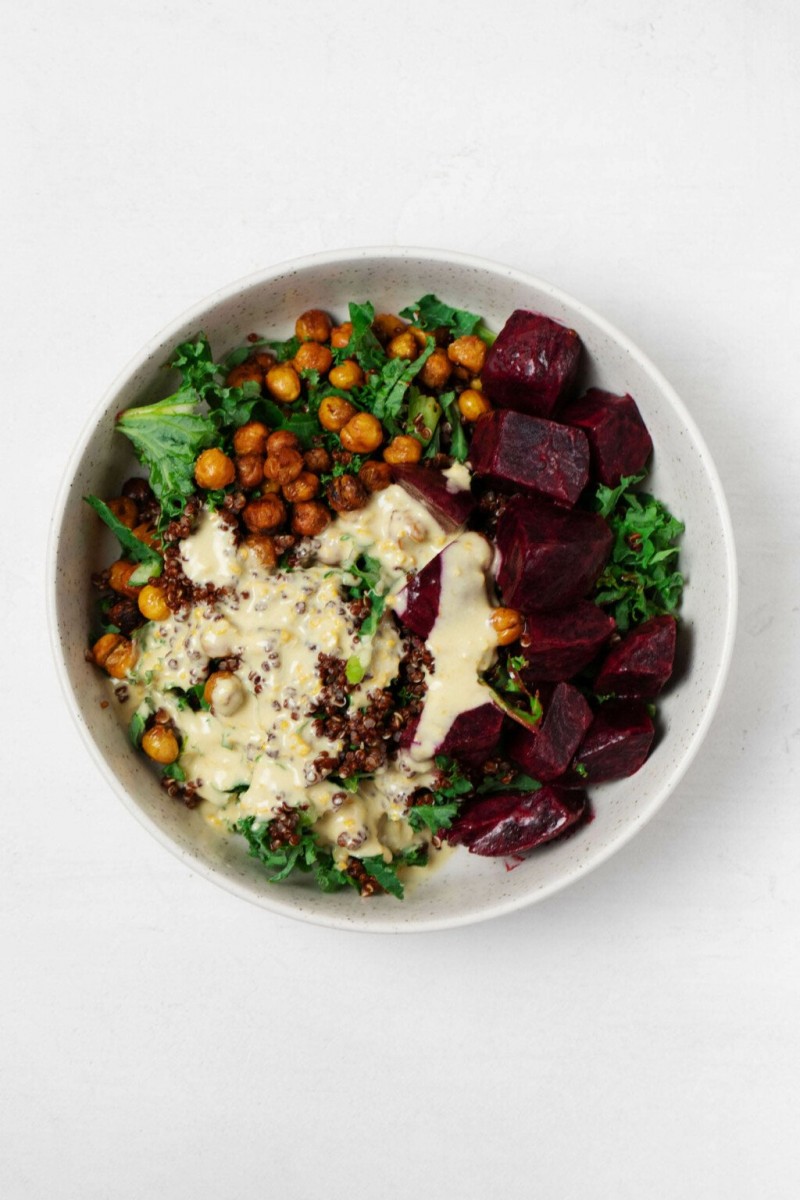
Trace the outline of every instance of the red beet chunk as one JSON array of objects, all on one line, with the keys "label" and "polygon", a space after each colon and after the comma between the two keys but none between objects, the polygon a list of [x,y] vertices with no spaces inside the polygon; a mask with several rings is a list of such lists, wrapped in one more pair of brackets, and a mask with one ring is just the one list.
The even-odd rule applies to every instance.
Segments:
[{"label": "red beet chunk", "polygon": [[578,509],[560,509],[532,497],[514,496],[497,522],[496,541],[501,557],[497,580],[506,604],[527,613],[558,609],[575,603],[586,595],[599,576],[610,552],[613,538],[610,528],[598,514]]},{"label": "red beet chunk", "polygon": [[445,530],[452,531],[464,525],[473,511],[475,504],[471,491],[454,489],[452,484],[439,470],[409,464],[393,466],[393,478],[416,499],[422,503]]},{"label": "red beet chunk", "polygon": [[496,405],[539,416],[549,417],[575,378],[581,350],[581,341],[576,332],[543,315],[523,310],[516,310],[510,317],[487,354],[481,377],[486,394]]},{"label": "red beet chunk", "polygon": [[590,389],[584,397],[567,405],[560,416],[567,425],[585,430],[590,445],[593,475],[603,485],[616,487],[623,476],[635,475],[642,471],[652,451],[652,441],[635,401],[630,395],[617,396],[599,389]]},{"label": "red beet chunk", "polygon": [[507,748],[509,757],[532,777],[544,783],[554,781],[566,771],[583,737],[593,720],[592,710],[582,694],[568,683],[558,683],[545,707],[544,716],[538,727],[528,728],[515,724],[508,737]]},{"label": "red beet chunk", "polygon": [[470,449],[470,461],[475,472],[491,481],[499,490],[515,492],[521,490],[543,496],[563,505],[573,506],[588,482],[590,459],[588,441],[583,431],[511,410],[496,409],[482,417],[476,425]]},{"label": "red beet chunk", "polygon": [[603,663],[594,684],[595,690],[599,695],[612,694],[621,698],[654,699],[669,679],[673,669],[676,640],[676,620],[668,615],[653,618],[630,630],[619,643],[610,650]]},{"label": "red beet chunk", "polygon": [[491,703],[487,703],[459,714],[442,742],[436,749],[436,754],[448,755],[467,765],[481,766],[494,750],[499,740],[504,720],[503,712]]},{"label": "red beet chunk", "polygon": [[637,772],[647,758],[654,736],[654,726],[644,703],[637,701],[608,701],[601,706],[577,751],[575,759],[585,771],[585,776],[572,769],[560,780],[562,786],[577,788],[627,777]]},{"label": "red beet chunk", "polygon": [[523,792],[511,789],[481,798],[460,815],[447,834],[450,844],[465,844],[471,853],[486,856],[499,856],[516,854],[531,850],[561,835],[582,817],[585,807],[585,798],[578,793],[551,786],[545,786],[534,792]]},{"label": "red beet chunk", "polygon": [[519,644],[527,665],[520,671],[523,682],[527,684],[542,681],[560,681],[570,679],[592,661],[616,627],[614,619],[590,601],[580,601],[571,607],[552,613],[531,614],[526,617],[525,631]]},{"label": "red beet chunk", "polygon": [[408,581],[398,596],[395,610],[398,617],[406,627],[426,640],[432,629],[438,616],[441,587],[441,570],[442,560],[440,552],[424,568],[415,575],[409,577]]}]

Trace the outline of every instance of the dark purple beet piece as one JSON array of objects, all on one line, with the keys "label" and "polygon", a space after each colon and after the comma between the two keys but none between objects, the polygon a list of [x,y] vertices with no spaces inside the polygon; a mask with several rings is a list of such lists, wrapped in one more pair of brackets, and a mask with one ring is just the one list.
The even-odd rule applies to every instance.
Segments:
[{"label": "dark purple beet piece", "polygon": [[582,343],[576,332],[543,315],[523,310],[516,310],[509,318],[487,354],[481,377],[486,394],[496,405],[539,416],[550,417],[558,401],[575,379]]},{"label": "dark purple beet piece", "polygon": [[583,397],[568,404],[559,417],[569,426],[582,428],[590,444],[593,476],[601,483],[610,487],[616,487],[623,476],[635,475],[642,471],[652,451],[652,441],[635,401],[630,395],[617,396],[599,389],[590,389]]},{"label": "dark purple beet piece", "polygon": [[588,441],[582,430],[510,410],[497,409],[481,417],[476,424],[469,452],[470,462],[475,472],[491,481],[500,491],[516,491],[521,490],[543,496],[563,505],[573,506],[588,482],[590,459]]},{"label": "dark purple beet piece", "polygon": [[616,627],[614,619],[590,601],[581,601],[570,607],[556,612],[527,615],[525,625],[525,631],[520,642],[521,651],[528,663],[521,672],[522,681],[527,684],[542,681],[558,681],[570,679],[591,662]]},{"label": "dark purple beet piece", "polygon": [[545,707],[543,719],[536,728],[525,728],[517,724],[509,733],[507,744],[508,757],[532,777],[544,783],[552,782],[565,772],[593,718],[592,711],[582,694],[568,683],[559,683]]},{"label": "dark purple beet piece", "polygon": [[654,726],[644,703],[637,701],[608,701],[601,706],[578,749],[575,758],[585,771],[585,776],[572,769],[560,780],[561,785],[577,788],[627,777],[638,771],[646,759],[654,737]]},{"label": "dark purple beet piece", "polygon": [[420,501],[437,521],[449,532],[465,525],[475,506],[475,501],[470,490],[454,490],[449,480],[438,470],[410,464],[393,466],[393,478],[416,499]]},{"label": "dark purple beet piece", "polygon": [[671,615],[655,617],[632,629],[608,653],[595,680],[594,687],[598,695],[611,694],[621,698],[654,699],[672,674],[676,641],[676,620]]},{"label": "dark purple beet piece", "polygon": [[395,613],[403,624],[424,639],[428,637],[438,616],[441,585],[441,553],[435,556],[426,566],[415,575],[409,577],[408,581],[397,597]]},{"label": "dark purple beet piece", "polygon": [[495,793],[478,800],[459,816],[447,834],[449,843],[466,845],[471,853],[486,856],[511,855],[531,850],[561,835],[579,820],[585,810],[585,799],[581,794],[552,786],[545,786],[534,792],[511,790]]},{"label": "dark purple beet piece", "polygon": [[470,766],[481,766],[495,748],[499,740],[504,718],[503,712],[490,702],[459,714],[456,718],[444,739],[436,749],[436,754],[447,755]]},{"label": "dark purple beet piece", "polygon": [[609,555],[613,539],[610,528],[598,514],[578,509],[564,510],[531,497],[514,496],[497,522],[496,541],[501,557],[497,578],[505,604],[527,613],[560,608],[575,603],[587,593],[596,581]]}]

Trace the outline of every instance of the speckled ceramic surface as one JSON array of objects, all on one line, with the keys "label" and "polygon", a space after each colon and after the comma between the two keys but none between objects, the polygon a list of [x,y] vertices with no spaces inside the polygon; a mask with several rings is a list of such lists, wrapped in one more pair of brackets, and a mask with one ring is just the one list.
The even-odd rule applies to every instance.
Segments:
[{"label": "speckled ceramic surface", "polygon": [[[159,334],[123,372],[94,413],[66,473],[51,536],[49,605],[54,649],[67,699],[83,737],[108,782],[138,819],[168,848],[211,879],[244,898],[288,916],[341,927],[380,931],[418,931],[477,921],[520,907],[554,892],[600,863],[632,837],[668,797],[701,745],[723,687],[733,643],[736,612],[736,577],[733,539],[726,504],[714,465],[691,416],[658,371],[629,341],[583,305],[544,283],[510,268],[455,253],[392,248],[333,252],[282,264],[219,291]],[[112,707],[100,708],[108,693],[105,679],[83,659],[91,607],[90,574],[109,561],[115,543],[98,534],[97,520],[81,499],[87,492],[111,496],[134,464],[124,439],[114,435],[114,414],[133,404],[151,402],[168,393],[170,381],[160,369],[175,344],[203,328],[219,357],[252,331],[288,336],[300,311],[319,306],[345,319],[348,299],[372,299],[378,311],[394,311],[426,292],[433,292],[454,304],[480,313],[497,330],[515,307],[536,309],[577,329],[586,347],[584,383],[634,395],[654,440],[655,452],[648,485],[687,525],[680,564],[687,578],[675,679],[659,704],[660,724],[657,743],[646,765],[631,779],[593,789],[595,819],[574,836],[534,854],[512,872],[499,860],[483,860],[458,851],[400,902],[387,896],[364,903],[352,891],[330,896],[300,884],[270,885],[238,839],[223,839],[207,827],[200,816],[169,800],[143,758],[133,751]]]}]

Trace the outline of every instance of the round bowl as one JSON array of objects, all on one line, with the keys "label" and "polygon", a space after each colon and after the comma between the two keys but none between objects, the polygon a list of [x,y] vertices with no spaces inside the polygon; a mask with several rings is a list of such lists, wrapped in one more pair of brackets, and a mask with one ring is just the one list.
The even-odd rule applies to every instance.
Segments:
[{"label": "round bowl", "polygon": [[[284,915],[331,926],[374,931],[417,931],[466,924],[502,914],[543,898],[579,878],[623,846],[657,810],[675,788],[700,747],[723,689],[734,637],[736,606],[735,550],[727,506],[713,461],[691,416],[662,375],[629,340],[584,305],[546,283],[508,267],[458,253],[400,248],[370,248],[320,254],[278,265],[222,289],[186,313],[146,345],[113,384],[90,419],[67,470],[53,522],[49,559],[49,609],[54,652],[68,703],[85,742],[111,788],[144,826],[165,846],[205,876],[243,898]],[[686,577],[677,676],[659,704],[659,738],[645,766],[631,778],[592,789],[595,818],[572,836],[535,852],[513,871],[502,860],[482,859],[459,849],[399,902],[388,896],[362,901],[351,890],[328,896],[300,883],[270,884],[240,838],[219,836],[200,815],[169,799],[141,754],[133,750],[112,706],[100,707],[108,695],[106,679],[83,659],[92,602],[90,575],[109,561],[114,543],[98,538],[97,522],[81,498],[88,493],[111,495],[135,465],[126,440],[113,432],[118,411],[166,396],[170,381],[160,368],[176,344],[203,329],[220,356],[254,330],[288,337],[298,313],[317,306],[346,318],[348,299],[373,300],[377,311],[395,311],[428,291],[479,314],[498,330],[515,307],[538,310],[578,330],[586,349],[586,385],[634,395],[656,446],[648,485],[686,525],[680,564]]]}]

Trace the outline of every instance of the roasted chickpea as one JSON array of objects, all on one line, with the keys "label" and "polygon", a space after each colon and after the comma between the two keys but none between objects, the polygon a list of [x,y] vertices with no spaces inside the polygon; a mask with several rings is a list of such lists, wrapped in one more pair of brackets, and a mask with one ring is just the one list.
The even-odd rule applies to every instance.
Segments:
[{"label": "roasted chickpea", "polygon": [[301,382],[297,373],[291,365],[287,363],[277,365],[269,370],[266,377],[266,386],[271,395],[280,403],[292,403],[299,397],[301,390]]},{"label": "roasted chickpea", "polygon": [[304,464],[302,455],[299,450],[285,446],[269,452],[264,464],[264,478],[275,481],[282,486],[290,483],[298,477],[303,470]]},{"label": "roasted chickpea", "polygon": [[278,556],[273,539],[267,535],[250,534],[245,540],[246,546],[256,555],[262,566],[272,570],[277,564]]},{"label": "roasted chickpea", "polygon": [[156,724],[144,733],[141,743],[142,748],[147,756],[152,760],[160,764],[167,765],[176,761],[179,756],[180,750],[177,738],[173,730],[165,725]]},{"label": "roasted chickpea", "polygon": [[269,434],[266,443],[266,447],[267,453],[272,453],[280,449],[288,448],[298,450],[300,445],[299,440],[295,434],[288,430],[277,430]]},{"label": "roasted chickpea", "polygon": [[397,435],[383,451],[383,459],[390,464],[417,463],[422,458],[422,446],[418,439],[412,436],[404,435]]},{"label": "roasted chickpea", "polygon": [[267,495],[250,501],[243,510],[242,518],[248,530],[252,533],[274,533],[282,526],[286,518],[286,508],[282,499],[276,495]]},{"label": "roasted chickpea", "polygon": [[391,466],[387,463],[374,460],[369,460],[363,464],[359,471],[359,478],[369,492],[375,492],[383,490],[391,484],[392,480]]},{"label": "roasted chickpea", "polygon": [[424,350],[427,346],[428,338],[433,337],[433,335],[416,326],[411,325],[409,330],[413,335],[420,350]]},{"label": "roasted chickpea", "polygon": [[312,370],[317,371],[321,375],[325,375],[331,367],[333,361],[331,351],[327,346],[315,341],[308,341],[301,344],[293,360],[293,366],[298,373]]},{"label": "roasted chickpea", "polygon": [[321,401],[318,412],[318,419],[323,428],[330,431],[338,432],[356,415],[357,411],[349,401],[337,396],[327,396]]},{"label": "roasted chickpea", "polygon": [[353,327],[351,322],[346,322],[332,329],[330,341],[333,348],[342,349],[346,348],[350,341],[353,331]]},{"label": "roasted chickpea", "polygon": [[126,638],[122,638],[121,642],[115,646],[105,658],[104,669],[112,678],[123,679],[128,674],[135,664],[137,652],[135,643]]},{"label": "roasted chickpea", "polygon": [[355,476],[348,473],[334,478],[328,485],[326,491],[326,498],[331,508],[338,512],[344,512],[356,510],[364,506],[368,498],[367,487]]},{"label": "roasted chickpea", "polygon": [[276,365],[277,359],[273,353],[266,351],[257,351],[251,357],[251,361],[257,364],[261,369],[264,375],[274,366]]},{"label": "roasted chickpea", "polygon": [[265,479],[260,488],[260,495],[265,496],[279,494],[281,490],[281,486],[280,483],[272,479]]},{"label": "roasted chickpea", "polygon": [[153,526],[147,523],[142,523],[133,529],[134,536],[152,548],[157,550],[161,550],[161,542],[157,535]]},{"label": "roasted chickpea", "polygon": [[483,415],[491,410],[491,404],[482,392],[472,388],[468,388],[461,393],[458,399],[458,408],[463,418],[469,422],[475,422]]},{"label": "roasted chickpea", "polygon": [[332,385],[343,390],[348,390],[363,385],[365,376],[363,370],[355,360],[348,359],[332,369],[329,375],[329,380]]},{"label": "roasted chickpea", "polygon": [[228,374],[226,378],[226,385],[229,387],[241,387],[244,383],[254,382],[263,387],[264,377],[264,370],[255,361],[247,361],[233,368]]},{"label": "roasted chickpea", "polygon": [[109,655],[114,649],[126,640],[120,633],[108,633],[101,636],[94,644],[92,648],[92,655],[95,662],[99,667],[104,667]]},{"label": "roasted chickpea", "polygon": [[111,565],[108,575],[109,585],[111,589],[119,594],[127,596],[134,599],[138,598],[140,587],[129,583],[130,578],[137,569],[137,564],[123,560],[118,560]]},{"label": "roasted chickpea", "polygon": [[464,368],[473,376],[480,374],[483,368],[486,354],[486,344],[478,337],[474,335],[465,335],[454,340],[448,347],[447,351],[450,361]]},{"label": "roasted chickpea", "polygon": [[340,440],[345,449],[354,453],[363,454],[371,453],[378,448],[383,439],[383,430],[380,422],[374,415],[364,412],[358,412],[340,429]]},{"label": "roasted chickpea", "polygon": [[291,525],[292,532],[301,536],[316,536],[323,532],[332,519],[329,509],[320,501],[313,500],[296,504],[293,509]]},{"label": "roasted chickpea", "polygon": [[209,490],[221,489],[233,483],[236,474],[233,462],[220,448],[212,448],[202,452],[196,461],[194,472],[195,480],[200,487]]},{"label": "roasted chickpea", "polygon": [[420,347],[414,333],[410,330],[406,330],[398,334],[389,341],[386,350],[387,356],[391,359],[399,358],[413,360],[417,358],[420,352]]},{"label": "roasted chickpea", "polygon": [[504,607],[497,607],[492,611],[490,622],[497,636],[498,645],[505,646],[519,639],[524,631],[524,616],[516,610]]},{"label": "roasted chickpea", "polygon": [[251,421],[239,427],[233,435],[233,447],[236,454],[242,456],[254,454],[264,454],[266,441],[269,431],[266,425],[258,421]]},{"label": "roasted chickpea", "polygon": [[282,490],[286,500],[292,503],[297,503],[314,499],[318,494],[320,486],[320,480],[317,475],[307,471],[302,471],[294,480],[284,485]]},{"label": "roasted chickpea", "polygon": [[243,455],[235,459],[236,478],[239,486],[246,490],[254,489],[262,483],[264,476],[264,459],[261,454],[256,453]]},{"label": "roasted chickpea", "polygon": [[121,491],[123,496],[132,499],[140,508],[154,500],[154,495],[147,481],[140,477],[130,477],[123,485]]},{"label": "roasted chickpea", "polygon": [[164,621],[171,615],[171,611],[167,603],[164,591],[160,586],[148,584],[141,588],[138,598],[138,608],[142,615],[149,620],[156,621]]},{"label": "roasted chickpea", "polygon": [[302,341],[313,341],[322,343],[328,341],[331,333],[332,323],[327,313],[318,309],[306,310],[297,320],[295,328],[296,336]]},{"label": "roasted chickpea", "polygon": [[123,496],[106,501],[107,506],[117,519],[123,524],[131,530],[137,525],[139,518],[138,508],[134,500],[128,497]]},{"label": "roasted chickpea", "polygon": [[230,717],[240,709],[246,697],[241,682],[233,672],[227,671],[216,671],[210,675],[203,689],[203,698],[216,716]]},{"label": "roasted chickpea", "polygon": [[445,349],[437,348],[431,354],[424,364],[419,375],[420,383],[425,387],[435,390],[441,390],[447,383],[453,370]]},{"label": "roasted chickpea", "polygon": [[388,313],[383,313],[376,315],[374,319],[372,328],[378,338],[382,343],[386,344],[398,335],[404,332],[408,327],[405,321],[397,315]]},{"label": "roasted chickpea", "polygon": [[139,610],[137,602],[125,595],[115,600],[109,607],[106,614],[109,623],[117,627],[120,633],[128,637],[143,623],[143,618]]},{"label": "roasted chickpea", "polygon": [[332,464],[332,460],[329,451],[323,447],[314,447],[304,454],[304,462],[309,471],[319,474],[329,471]]}]

